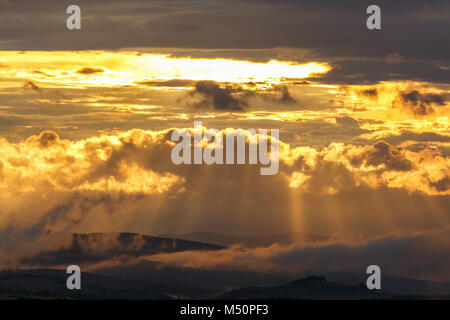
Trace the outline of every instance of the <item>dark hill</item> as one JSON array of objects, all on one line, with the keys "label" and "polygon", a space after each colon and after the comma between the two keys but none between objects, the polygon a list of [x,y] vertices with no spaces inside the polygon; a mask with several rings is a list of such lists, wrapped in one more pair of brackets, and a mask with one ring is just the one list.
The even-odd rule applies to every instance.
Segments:
[{"label": "dark hill", "polygon": [[271,299],[279,300],[282,299],[286,300],[299,299],[309,299],[313,300],[324,299],[384,299],[391,298],[393,295],[379,293],[372,291],[361,285],[355,285],[353,286],[330,282],[323,277],[309,277],[307,278],[294,281],[286,285],[271,287],[249,287],[231,291],[220,296],[216,299],[234,300]]},{"label": "dark hill", "polygon": [[91,233],[89,234],[71,234],[69,238],[62,239],[52,250],[42,252],[34,256],[22,260],[23,264],[44,266],[89,263],[104,261],[112,258],[125,257],[129,258],[161,253],[170,253],[191,250],[219,250],[225,248],[221,246],[185,240],[168,238],[156,237],[134,233]]},{"label": "dark hill", "polygon": [[48,269],[33,269],[30,270],[4,271],[0,272],[0,299],[88,299],[172,299],[167,295],[163,294],[154,289],[152,285],[142,281],[125,280],[118,278],[100,276],[82,272],[81,279],[81,290],[68,290],[66,284],[67,279],[69,275],[64,270]]}]

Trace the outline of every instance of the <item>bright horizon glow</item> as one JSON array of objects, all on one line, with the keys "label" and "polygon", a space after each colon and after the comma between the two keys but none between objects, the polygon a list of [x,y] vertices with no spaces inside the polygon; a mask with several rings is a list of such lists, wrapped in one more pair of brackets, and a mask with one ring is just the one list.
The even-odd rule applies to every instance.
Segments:
[{"label": "bright horizon glow", "polygon": [[[297,79],[309,77],[314,74],[326,73],[331,69],[329,65],[321,63],[311,62],[303,64],[297,64],[293,62],[273,60],[264,63],[230,59],[182,58],[176,58],[163,54],[140,54],[133,52],[82,51],[78,52],[8,52],[0,52],[2,62],[7,68],[0,68],[0,75],[5,78],[20,78],[41,81],[49,85],[78,86],[104,86],[137,85],[136,82],[150,80],[188,79],[196,81],[201,80],[210,80],[220,82],[270,82],[277,83],[286,78]],[[84,74],[76,73],[82,68],[102,68],[103,72]]]}]

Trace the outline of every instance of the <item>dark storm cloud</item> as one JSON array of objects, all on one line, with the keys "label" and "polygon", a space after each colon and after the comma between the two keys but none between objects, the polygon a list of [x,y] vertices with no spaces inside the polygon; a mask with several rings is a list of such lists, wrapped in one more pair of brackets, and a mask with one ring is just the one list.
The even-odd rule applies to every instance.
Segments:
[{"label": "dark storm cloud", "polygon": [[330,0],[320,1],[253,1],[249,0],[239,1],[204,0],[196,1],[145,1],[141,0],[121,1],[93,1],[81,0],[76,3],[82,8],[82,32],[71,32],[66,29],[64,21],[67,4],[54,0],[34,2],[18,0],[2,4],[0,26],[2,47],[15,50],[95,49],[139,47],[218,48],[246,49],[284,47],[313,49],[315,56],[330,57],[346,56],[383,58],[395,52],[406,58],[436,59],[448,61],[449,53],[448,29],[450,25],[448,1],[440,0],[429,2],[423,0],[405,1],[377,1],[382,9],[382,31],[369,31],[366,27],[366,8],[373,2],[355,0],[340,2]]},{"label": "dark storm cloud", "polygon": [[[450,83],[450,70],[441,68],[436,64],[432,62],[414,61],[408,61],[396,63],[392,63],[384,59],[344,59],[342,60],[337,60],[331,63],[332,69],[328,73],[310,78],[309,80],[325,83],[348,84],[374,84],[382,81],[411,80],[431,82]],[[362,93],[368,96],[376,97],[376,92],[367,91]]]},{"label": "dark storm cloud", "polygon": [[[0,48],[4,50],[73,50],[138,48],[170,48],[178,56],[180,48],[190,48],[198,51],[185,50],[185,55],[216,57],[228,57],[266,61],[275,58],[302,62],[310,60],[332,60],[337,68],[320,80],[325,82],[370,83],[386,80],[415,79],[437,82],[450,82],[449,70],[450,44],[448,39],[450,4],[445,0],[377,1],[382,11],[382,30],[373,31],[366,28],[366,8],[373,2],[352,0],[343,2],[328,0],[318,2],[310,0],[299,1],[251,0],[233,1],[211,0],[187,1],[145,1],[141,0],[121,1],[77,1],[82,10],[82,31],[68,31],[65,24],[67,4],[54,0],[34,2],[18,0],[0,4]],[[355,60],[361,58],[372,60],[361,61]],[[338,61],[344,57],[351,60]],[[271,51],[278,48],[283,50]]]}]

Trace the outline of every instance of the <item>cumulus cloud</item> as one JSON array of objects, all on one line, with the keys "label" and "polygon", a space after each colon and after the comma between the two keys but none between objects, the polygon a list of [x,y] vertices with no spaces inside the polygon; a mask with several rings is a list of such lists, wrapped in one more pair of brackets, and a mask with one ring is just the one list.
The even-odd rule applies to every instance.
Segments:
[{"label": "cumulus cloud", "polygon": [[[174,144],[169,140],[171,129],[160,131],[133,130],[114,135],[104,135],[73,141],[62,139],[54,132],[46,131],[17,143],[0,140],[1,158],[0,200],[2,211],[0,218],[0,252],[27,252],[37,245],[36,240],[47,229],[69,232],[122,231],[161,233],[184,233],[200,230],[215,230],[222,233],[271,233],[291,231],[332,235],[341,238],[363,231],[368,237],[398,230],[416,231],[448,223],[448,171],[449,159],[431,150],[416,152],[393,146],[381,141],[371,146],[359,146],[334,143],[325,148],[293,147],[280,140],[280,172],[273,176],[261,176],[258,165],[173,165],[170,155]],[[432,211],[423,212],[423,207],[432,206]],[[385,223],[388,216],[396,223]]]},{"label": "cumulus cloud", "polygon": [[402,149],[397,147],[394,147],[383,141],[379,141],[371,147],[368,148],[367,152],[360,154],[359,160],[357,157],[352,159],[352,163],[361,164],[363,161],[365,165],[371,166],[375,166],[384,165],[386,169],[391,170],[406,171],[411,170],[413,166],[411,161],[407,159]]},{"label": "cumulus cloud", "polygon": [[449,190],[450,188],[450,175],[448,175],[436,181],[432,182],[430,182],[430,185],[438,191],[442,191]]}]

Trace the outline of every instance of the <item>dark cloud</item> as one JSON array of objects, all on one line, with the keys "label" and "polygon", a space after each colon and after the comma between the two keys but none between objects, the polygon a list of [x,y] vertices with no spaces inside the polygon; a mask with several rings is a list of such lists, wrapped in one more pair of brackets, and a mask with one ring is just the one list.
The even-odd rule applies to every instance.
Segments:
[{"label": "dark cloud", "polygon": [[50,130],[46,130],[48,131],[44,131],[38,136],[37,140],[39,144],[42,148],[46,148],[59,142],[59,136],[54,132]]},{"label": "dark cloud", "polygon": [[359,129],[359,124],[357,120],[351,117],[347,116],[343,117],[339,117],[335,118],[337,124],[344,126],[354,127],[358,127]]},{"label": "dark cloud", "polygon": [[377,88],[372,88],[368,89],[365,89],[360,91],[360,94],[367,97],[373,98],[377,98],[378,94],[378,92]]},{"label": "dark cloud", "polygon": [[43,93],[43,91],[38,85],[31,81],[28,81],[24,83],[23,88],[30,88],[35,91],[42,95]]},{"label": "dark cloud", "polygon": [[51,90],[45,89],[45,90],[32,81],[28,81],[23,84],[23,88],[28,88],[33,90],[39,94],[40,98],[44,99],[44,98],[49,101],[58,102],[62,100],[70,100],[72,99],[60,91],[58,90]]},{"label": "dark cloud", "polygon": [[434,187],[437,191],[444,191],[450,189],[450,172],[449,175],[448,175],[443,178],[439,180],[434,182],[430,182],[430,186]]},{"label": "dark cloud", "polygon": [[77,70],[76,73],[81,74],[87,75],[99,73],[103,73],[105,69],[101,68],[84,67]]},{"label": "dark cloud", "polygon": [[352,160],[353,164],[358,164],[365,163],[366,165],[373,166],[385,165],[386,169],[388,170],[407,171],[413,169],[413,164],[405,156],[401,148],[392,146],[384,141],[379,141],[369,148],[367,152],[363,153],[358,157],[354,157]]},{"label": "dark cloud", "polygon": [[383,59],[395,52],[406,59],[419,59],[448,61],[450,49],[448,39],[449,20],[446,14],[449,8],[448,0],[436,0],[430,3],[424,0],[404,1],[377,1],[382,11],[382,30],[372,31],[366,29],[366,9],[373,2],[352,0],[340,3],[330,0],[317,2],[312,0],[296,1],[262,0],[227,1],[213,0],[187,1],[144,1],[140,0],[122,1],[77,1],[82,9],[82,28],[87,32],[69,32],[64,25],[64,5],[55,0],[40,1],[38,6],[25,0],[17,0],[2,6],[0,30],[3,30],[0,40],[4,48],[19,50],[56,50],[113,49],[134,47],[220,49],[255,49],[281,47],[306,49],[312,57],[367,57]]},{"label": "dark cloud", "polygon": [[75,233],[68,236],[64,232],[53,234],[49,231],[45,236],[52,245],[52,250],[47,250],[35,256],[26,258],[21,261],[23,264],[30,265],[50,266],[55,265],[67,265],[75,263],[80,264],[100,262],[115,258],[127,259],[164,252],[174,252],[192,250],[216,250],[223,249],[223,247],[197,242],[186,241],[175,239],[148,236],[134,233],[99,233],[81,234]]},{"label": "dark cloud", "polygon": [[240,92],[242,93],[242,90],[233,88],[234,87],[228,86],[222,87],[217,83],[213,81],[198,81],[195,85],[193,91],[189,92],[191,96],[199,95],[204,99],[197,106],[203,107],[207,107],[212,106],[215,110],[224,111],[243,111],[249,104],[241,97],[233,95]]},{"label": "dark cloud", "polygon": [[445,101],[443,96],[438,94],[425,93],[421,93],[417,90],[413,90],[411,91],[404,91],[399,93],[397,99],[400,103],[414,114],[416,115],[423,116],[430,114],[434,112],[434,106],[441,106],[445,105]]},{"label": "dark cloud", "polygon": [[374,264],[379,265],[384,273],[391,275],[400,275],[407,277],[446,280],[450,280],[450,248],[449,227],[443,227],[416,233],[412,235],[394,234],[384,237],[359,243],[328,243],[310,246],[296,245],[285,247],[274,245],[268,248],[247,249],[243,248],[232,248],[220,251],[210,252],[183,252],[167,254],[159,254],[149,257],[149,259],[174,265],[204,269],[227,270],[247,270],[296,274],[314,273],[327,274],[337,272],[353,272],[357,274],[365,273],[367,267]]},{"label": "dark cloud", "polygon": [[249,104],[248,100],[251,98],[260,98],[264,100],[286,105],[293,104],[297,102],[296,98],[292,94],[287,85],[273,85],[266,89],[258,89],[256,85],[257,84],[250,82],[245,85],[254,89],[248,89],[238,84],[222,84],[212,81],[207,80],[196,82],[192,91],[189,92],[190,96],[200,95],[204,99],[197,104],[198,107],[208,107],[212,106],[216,110],[225,111],[229,110],[238,111],[243,111]]},{"label": "dark cloud", "polygon": [[[406,61],[393,64],[383,59],[346,59],[333,60],[330,64],[332,68],[329,72],[311,77],[307,80],[324,83],[347,84],[351,85],[358,84],[362,84],[367,85],[376,84],[382,81],[411,80],[430,82],[446,83],[450,83],[450,70],[440,68],[438,63],[434,62],[414,61]],[[374,98],[375,96],[369,91],[364,93]]]},{"label": "dark cloud", "polygon": [[278,94],[275,96],[270,95],[270,99],[273,101],[285,104],[292,104],[298,101],[295,98],[291,93],[286,85],[277,85],[270,90]]},{"label": "dark cloud", "polygon": [[195,81],[187,79],[171,79],[169,80],[162,81],[158,80],[152,80],[137,82],[137,84],[152,87],[189,87],[194,85]]},{"label": "dark cloud", "polygon": [[[383,137],[383,141],[385,141],[391,145],[400,145],[406,142],[405,148],[414,152],[418,152],[422,150],[429,149],[437,150],[438,152],[442,152],[445,157],[448,157],[450,154],[448,149],[446,146],[450,141],[450,136],[443,134],[428,131],[422,132],[416,132],[408,130],[401,130],[400,134],[390,134]],[[378,139],[366,139],[368,138],[363,139],[359,137],[353,140],[354,143],[363,144],[376,143]]]}]

